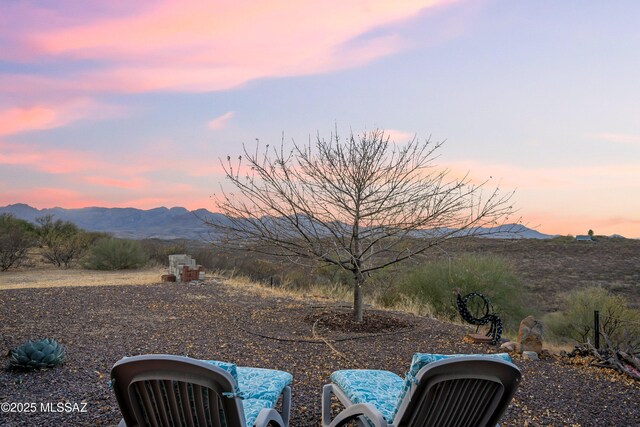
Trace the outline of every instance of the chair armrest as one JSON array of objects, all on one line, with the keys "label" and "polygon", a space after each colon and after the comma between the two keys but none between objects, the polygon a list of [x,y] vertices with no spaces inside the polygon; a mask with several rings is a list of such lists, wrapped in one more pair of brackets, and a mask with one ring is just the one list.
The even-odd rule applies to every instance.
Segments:
[{"label": "chair armrest", "polygon": [[267,426],[269,422],[273,421],[282,427],[288,427],[290,418],[291,398],[291,390],[290,386],[286,386],[281,393],[282,399],[282,414],[278,413],[275,409],[264,408],[258,415],[254,424],[256,427]]},{"label": "chair armrest", "polygon": [[332,427],[337,427],[345,424],[354,419],[364,416],[376,427],[387,427],[388,424],[382,415],[372,404],[366,403],[360,403],[347,407],[334,418],[330,425]]},{"label": "chair armrest", "polygon": [[[323,386],[322,405],[322,427],[333,427],[342,425],[351,420],[365,415],[376,427],[387,427],[388,424],[380,412],[372,405],[367,403],[357,404],[352,404],[341,392],[335,395],[346,408],[336,416],[332,422],[331,417],[331,394],[336,392],[334,389],[335,386],[339,392],[340,388],[331,383]],[[358,426],[364,423],[358,422]]]},{"label": "chair armrest", "polygon": [[[255,427],[267,427],[270,422],[275,422],[278,426],[283,427],[287,427],[279,413],[275,409],[269,408],[265,408],[260,411],[254,423]],[[252,427],[254,426],[246,426],[248,427]]]}]

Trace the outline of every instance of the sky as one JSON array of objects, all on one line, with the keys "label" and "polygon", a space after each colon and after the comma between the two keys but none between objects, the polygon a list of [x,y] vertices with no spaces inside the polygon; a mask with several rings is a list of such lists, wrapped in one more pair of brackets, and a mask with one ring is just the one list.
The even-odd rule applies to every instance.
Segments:
[{"label": "sky", "polygon": [[213,197],[224,180],[219,159],[241,155],[243,145],[278,144],[284,139],[303,143],[318,135],[328,139],[336,127],[341,135],[383,128],[395,143],[402,144],[414,137],[445,142],[435,163],[455,175],[469,172],[474,179],[507,192],[516,190],[512,202],[524,224],[548,234],[616,234],[640,238],[640,28],[640,3],[636,1],[556,0],[255,1],[187,0],[32,1],[4,0],[0,2],[0,206],[21,202],[38,208],[99,206],[150,209],[158,206],[216,209]]}]

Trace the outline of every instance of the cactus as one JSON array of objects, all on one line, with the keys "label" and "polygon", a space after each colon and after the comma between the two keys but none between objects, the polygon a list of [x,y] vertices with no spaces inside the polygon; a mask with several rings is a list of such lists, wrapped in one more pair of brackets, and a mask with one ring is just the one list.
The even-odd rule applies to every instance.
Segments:
[{"label": "cactus", "polygon": [[49,368],[60,364],[64,361],[66,354],[65,348],[54,339],[45,338],[40,340],[28,341],[15,349],[11,350],[9,358],[10,368],[29,370]]}]

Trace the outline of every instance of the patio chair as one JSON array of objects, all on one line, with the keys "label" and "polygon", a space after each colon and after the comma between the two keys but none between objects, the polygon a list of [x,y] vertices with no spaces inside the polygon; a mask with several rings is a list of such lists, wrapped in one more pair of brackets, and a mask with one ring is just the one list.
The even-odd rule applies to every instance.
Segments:
[{"label": "patio chair", "polygon": [[[444,427],[448,426],[475,427],[496,425],[514,395],[521,377],[520,372],[506,353],[487,355],[439,355],[415,353],[411,367],[404,379],[389,371],[373,370],[343,370],[332,373],[331,378],[332,383],[324,386],[322,401],[322,427],[341,426],[353,420],[360,426],[390,427],[395,426],[425,426]],[[346,407],[331,421],[331,393]]]},{"label": "patio chair", "polygon": [[[286,372],[268,369],[241,367],[226,362],[197,360],[181,356],[165,355],[143,355],[123,358],[114,365],[111,371],[112,385],[123,417],[119,427],[150,426],[162,426],[261,427],[270,424],[285,427],[289,424],[292,375]],[[282,394],[282,415],[273,409]]]}]

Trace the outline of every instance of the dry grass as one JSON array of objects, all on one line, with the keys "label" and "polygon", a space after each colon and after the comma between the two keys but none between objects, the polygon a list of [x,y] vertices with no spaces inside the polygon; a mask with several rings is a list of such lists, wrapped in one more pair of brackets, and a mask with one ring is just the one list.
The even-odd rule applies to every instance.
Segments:
[{"label": "dry grass", "polygon": [[277,286],[272,287],[263,283],[256,282],[246,276],[235,274],[230,276],[220,273],[213,273],[213,278],[238,291],[245,292],[262,297],[279,297],[288,298],[296,300],[309,300],[328,299],[341,302],[350,300],[351,296],[351,291],[344,287],[338,285],[330,286],[313,286],[303,289],[299,289]]},{"label": "dry grass", "polygon": [[43,288],[85,286],[143,285],[158,284],[165,269],[157,268],[146,268],[148,269],[112,271],[107,272],[75,269],[37,268],[29,270],[18,270],[0,273],[0,290],[30,288]]}]

